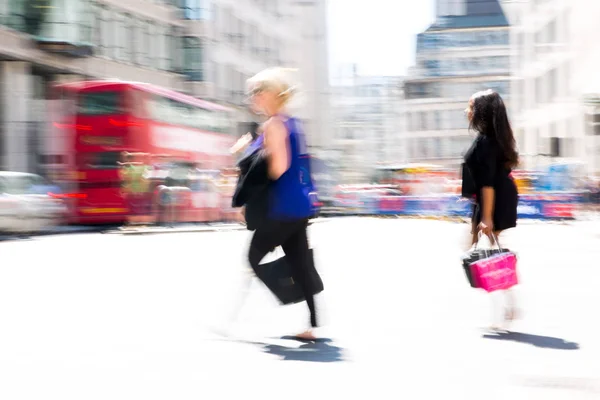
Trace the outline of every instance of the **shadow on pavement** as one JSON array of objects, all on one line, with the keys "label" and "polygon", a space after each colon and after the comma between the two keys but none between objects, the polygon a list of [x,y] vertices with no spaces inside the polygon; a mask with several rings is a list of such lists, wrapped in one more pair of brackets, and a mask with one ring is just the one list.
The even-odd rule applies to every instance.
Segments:
[{"label": "shadow on pavement", "polygon": [[[259,347],[264,353],[278,356],[283,361],[299,361],[325,363],[340,362],[345,361],[342,348],[331,344],[334,342],[330,339],[323,338],[315,341],[303,341],[291,336],[284,336],[277,339],[294,342],[295,346],[288,346],[278,345],[265,341],[249,340],[241,338],[229,337],[221,332],[212,331],[222,337],[213,340],[229,342],[233,342],[249,344]],[[303,343],[298,348],[297,343]]]},{"label": "shadow on pavement", "polygon": [[536,347],[548,349],[563,350],[580,350],[580,345],[575,342],[570,342],[560,338],[522,333],[518,332],[508,332],[500,332],[492,334],[487,334],[483,335],[483,338],[488,339],[506,341],[510,341],[520,343],[529,344]]},{"label": "shadow on pavement", "polygon": [[283,336],[281,340],[299,341],[303,344],[299,347],[291,347],[269,344],[263,344],[263,351],[269,354],[280,356],[282,361],[297,361],[314,362],[327,363],[344,361],[343,353],[343,349],[331,344],[334,342],[330,339],[319,339],[315,341],[301,341],[292,336]]}]

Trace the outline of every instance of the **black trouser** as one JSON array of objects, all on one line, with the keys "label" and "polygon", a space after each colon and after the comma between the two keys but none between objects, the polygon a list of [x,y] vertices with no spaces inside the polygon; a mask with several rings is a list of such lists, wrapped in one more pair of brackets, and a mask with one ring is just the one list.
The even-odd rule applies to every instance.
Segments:
[{"label": "black trouser", "polygon": [[317,320],[314,300],[313,295],[314,290],[309,275],[308,268],[310,255],[307,234],[308,220],[299,220],[297,221],[285,221],[287,222],[275,221],[269,222],[267,226],[259,228],[255,232],[251,241],[249,253],[249,260],[251,267],[255,270],[263,258],[270,252],[274,250],[277,246],[281,246],[291,266],[294,280],[298,282],[304,294],[310,313],[310,322],[312,327],[317,327]]}]

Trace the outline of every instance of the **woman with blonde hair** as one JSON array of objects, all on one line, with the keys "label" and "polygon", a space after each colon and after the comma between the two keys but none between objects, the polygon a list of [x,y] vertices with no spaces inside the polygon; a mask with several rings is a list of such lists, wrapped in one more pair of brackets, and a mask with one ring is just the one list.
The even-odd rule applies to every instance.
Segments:
[{"label": "woman with blonde hair", "polygon": [[246,210],[246,218],[249,229],[255,230],[251,243],[248,257],[251,266],[255,271],[263,258],[278,246],[282,246],[293,272],[293,278],[302,289],[310,314],[310,327],[296,337],[306,340],[314,340],[313,328],[317,328],[317,319],[313,293],[315,292],[309,270],[311,259],[307,236],[308,221],[311,215],[310,193],[314,190],[307,164],[307,152],[305,140],[300,121],[287,113],[286,108],[295,91],[295,87],[289,83],[287,75],[290,71],[282,68],[273,68],[261,72],[247,81],[252,110],[267,118],[261,128],[262,134],[251,144],[252,148],[258,149],[264,153],[268,180],[264,203],[264,214],[249,220],[250,206]]}]

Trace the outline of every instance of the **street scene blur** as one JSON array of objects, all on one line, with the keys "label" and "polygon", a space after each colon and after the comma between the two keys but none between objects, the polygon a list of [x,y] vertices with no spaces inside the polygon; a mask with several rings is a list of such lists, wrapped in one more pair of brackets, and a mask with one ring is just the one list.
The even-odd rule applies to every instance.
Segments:
[{"label": "street scene blur", "polygon": [[[369,397],[532,399],[600,399],[600,326],[585,310],[600,302],[597,288],[600,227],[600,46],[594,39],[599,35],[600,1],[585,0],[159,0],[0,0],[0,243],[4,260],[0,268],[0,399],[213,398],[328,398],[360,394]],[[280,297],[292,287],[301,292],[293,302]],[[279,131],[287,134],[280,155],[276,144]],[[308,305],[310,329],[300,326]],[[268,270],[280,265],[280,275]]]}]

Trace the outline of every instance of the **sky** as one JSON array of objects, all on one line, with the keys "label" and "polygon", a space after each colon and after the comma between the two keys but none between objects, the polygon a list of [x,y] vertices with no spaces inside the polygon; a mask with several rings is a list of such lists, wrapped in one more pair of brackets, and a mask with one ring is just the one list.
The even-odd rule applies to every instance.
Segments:
[{"label": "sky", "polygon": [[359,75],[405,75],[408,68],[414,64],[416,34],[425,30],[434,21],[434,0],[328,0],[329,12],[329,41],[330,75],[334,78],[339,65],[357,62]]}]

